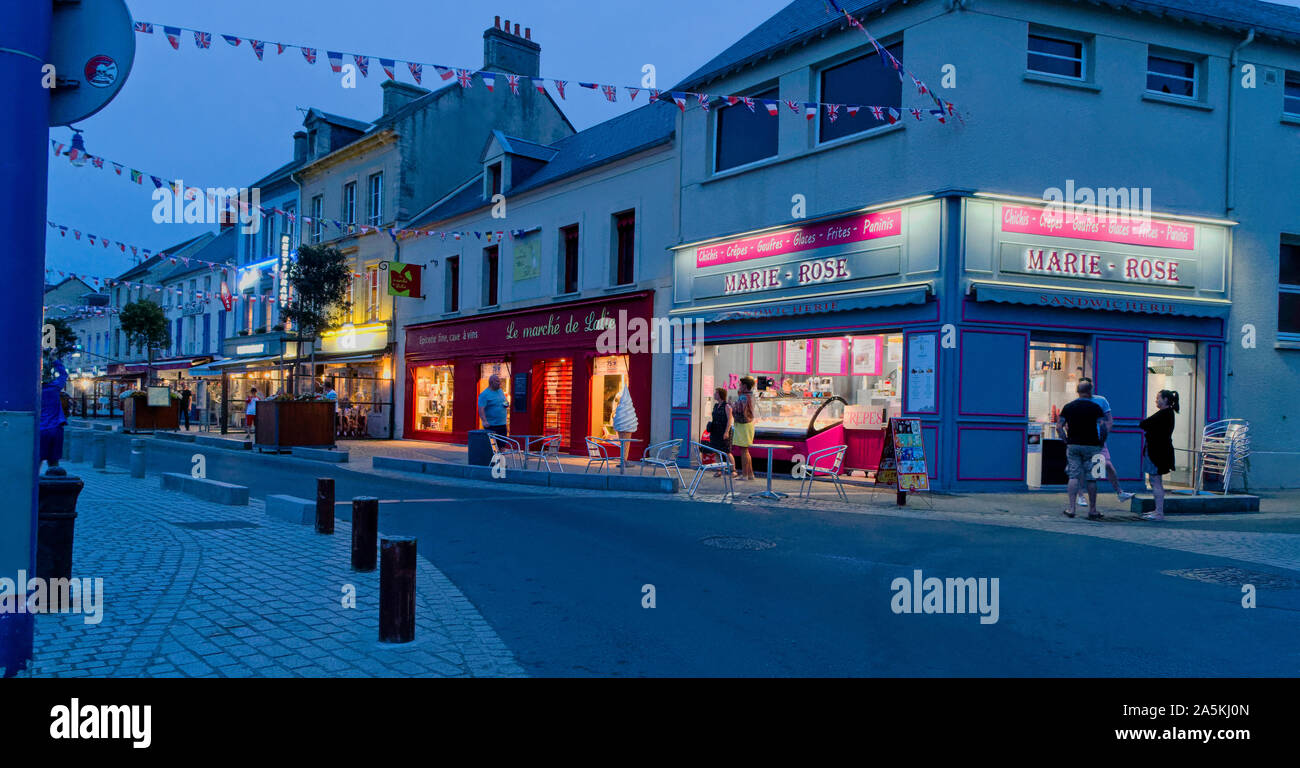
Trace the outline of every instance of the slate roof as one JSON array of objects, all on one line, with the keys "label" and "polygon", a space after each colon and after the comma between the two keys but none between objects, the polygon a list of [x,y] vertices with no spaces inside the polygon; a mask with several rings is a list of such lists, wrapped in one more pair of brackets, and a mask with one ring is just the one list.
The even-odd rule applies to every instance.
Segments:
[{"label": "slate roof", "polygon": [[[845,26],[842,14],[830,12],[827,0],[795,0],[676,85],[672,90],[692,88],[824,33]],[[1242,33],[1253,27],[1260,33],[1300,43],[1300,8],[1252,0],[1072,0],[1080,4],[1098,5],[1234,30]],[[839,0],[838,5],[858,17],[870,29],[871,21],[865,14],[878,14],[905,0]]]},{"label": "slate roof", "polygon": [[[671,102],[659,101],[634,110],[547,145],[540,145],[511,137],[504,137],[511,145],[537,152],[543,149],[553,152],[553,157],[534,174],[510,189],[510,195],[517,195],[671,141],[675,131],[677,108]],[[491,204],[482,198],[482,186],[469,180],[463,188],[412,218],[413,227],[463,214]]]},{"label": "slate roof", "polygon": [[[229,227],[207,241],[200,243],[196,242],[189,252],[177,251],[180,256],[203,260],[207,262],[234,263],[239,225]],[[211,269],[208,264],[192,261],[187,265],[181,260],[173,270],[165,275],[161,280],[168,281],[187,276],[194,273],[206,273]]]}]

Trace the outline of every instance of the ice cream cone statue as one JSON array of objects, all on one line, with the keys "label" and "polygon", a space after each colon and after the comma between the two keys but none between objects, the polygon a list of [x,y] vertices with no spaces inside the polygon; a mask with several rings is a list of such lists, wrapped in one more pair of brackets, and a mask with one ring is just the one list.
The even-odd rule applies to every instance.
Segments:
[{"label": "ice cream cone statue", "polygon": [[629,438],[638,429],[638,420],[628,387],[625,385],[620,393],[612,420],[614,429],[623,440]]}]

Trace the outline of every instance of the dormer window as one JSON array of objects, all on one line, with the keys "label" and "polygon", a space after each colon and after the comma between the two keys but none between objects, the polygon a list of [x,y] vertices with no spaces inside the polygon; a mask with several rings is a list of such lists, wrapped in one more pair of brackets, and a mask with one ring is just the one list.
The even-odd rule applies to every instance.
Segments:
[{"label": "dormer window", "polygon": [[502,163],[498,162],[489,166],[488,171],[488,192],[489,196],[494,196],[503,192],[502,183],[503,168]]}]

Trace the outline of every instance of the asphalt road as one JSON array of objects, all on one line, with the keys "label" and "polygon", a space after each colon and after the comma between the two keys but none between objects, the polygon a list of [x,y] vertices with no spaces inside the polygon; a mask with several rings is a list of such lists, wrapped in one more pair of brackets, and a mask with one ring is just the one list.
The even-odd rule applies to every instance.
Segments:
[{"label": "asphalt road", "polygon": [[[419,551],[461,588],[532,675],[692,676],[696,675],[1087,676],[1297,675],[1300,668],[1300,574],[1213,557],[1088,537],[964,523],[710,504],[520,494],[366,474],[312,462],[283,458],[273,471],[250,455],[206,449],[208,477],[248,485],[254,496],[281,493],[313,498],[315,476],[335,475],[339,500],[367,494],[382,498],[380,531],[418,536]],[[891,609],[893,579],[911,579],[914,569],[938,578],[998,578],[998,621],[984,625],[976,613],[895,614]],[[150,471],[189,471],[192,445],[150,449]],[[1221,584],[1163,575],[1165,569],[1240,568]],[[1283,586],[1260,587],[1257,609],[1241,607],[1241,579],[1275,580]],[[126,464],[126,439],[111,440],[110,462]],[[654,586],[655,608],[643,608],[643,586]]]}]

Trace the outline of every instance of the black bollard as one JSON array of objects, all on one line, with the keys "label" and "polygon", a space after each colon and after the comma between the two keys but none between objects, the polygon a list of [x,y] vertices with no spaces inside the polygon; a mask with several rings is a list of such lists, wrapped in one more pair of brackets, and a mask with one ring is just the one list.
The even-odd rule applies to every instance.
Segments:
[{"label": "black bollard", "polygon": [[56,477],[43,476],[39,478],[36,577],[48,579],[71,579],[75,520],[77,516],[76,503],[84,484],[80,478],[68,476]]},{"label": "black bollard", "polygon": [[896,498],[897,506],[905,506],[907,502],[906,500],[907,496],[907,491],[897,491]]},{"label": "black bollard", "polygon": [[376,569],[377,544],[378,497],[353,497],[351,565],[354,571],[363,572],[370,572]]},{"label": "black bollard", "polygon": [[317,485],[315,527],[316,532],[322,534],[333,534],[335,519],[335,482],[333,478],[317,478]]},{"label": "black bollard", "polygon": [[415,625],[416,570],[417,540],[413,537],[390,537],[382,540],[380,570],[379,641],[385,643],[406,643],[414,640]]}]

